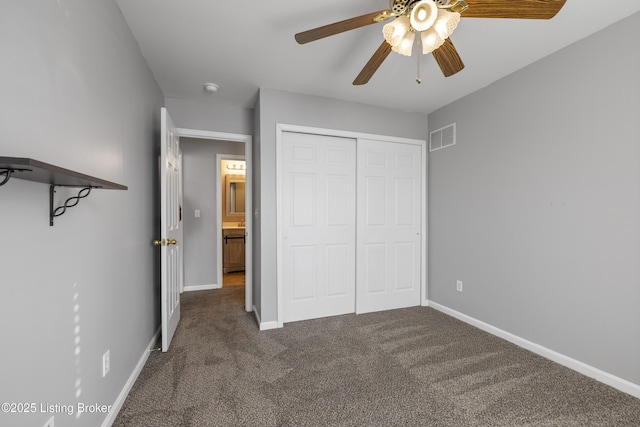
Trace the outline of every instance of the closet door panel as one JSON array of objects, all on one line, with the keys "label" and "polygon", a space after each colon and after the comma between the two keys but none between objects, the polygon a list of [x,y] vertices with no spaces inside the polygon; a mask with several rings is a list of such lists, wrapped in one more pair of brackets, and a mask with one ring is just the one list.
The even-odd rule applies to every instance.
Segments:
[{"label": "closet door panel", "polygon": [[422,147],[418,145],[360,139],[358,143],[357,162],[357,265],[356,312],[361,313],[420,305],[421,231],[422,181]]},{"label": "closet door panel", "polygon": [[355,189],[356,141],[352,139],[291,132],[283,132],[280,160],[281,174],[281,207],[283,284],[283,322],[288,322],[355,312]]}]

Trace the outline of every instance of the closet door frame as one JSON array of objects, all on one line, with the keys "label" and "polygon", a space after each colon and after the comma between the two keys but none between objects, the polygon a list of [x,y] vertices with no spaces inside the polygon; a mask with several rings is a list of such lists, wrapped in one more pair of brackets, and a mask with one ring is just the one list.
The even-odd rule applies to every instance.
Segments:
[{"label": "closet door frame", "polygon": [[296,125],[277,123],[276,128],[276,174],[277,220],[276,224],[277,237],[276,248],[277,252],[276,279],[277,323],[278,327],[282,327],[284,318],[283,257],[282,249],[283,229],[281,222],[282,202],[282,178],[278,164],[282,162],[282,142],[283,132],[303,133],[350,138],[358,140],[360,139],[375,140],[396,143],[412,144],[421,146],[422,156],[422,181],[421,208],[422,212],[421,221],[421,272],[420,276],[421,288],[421,306],[428,306],[428,212],[427,197],[428,181],[427,141],[423,140],[398,137],[329,129]]}]

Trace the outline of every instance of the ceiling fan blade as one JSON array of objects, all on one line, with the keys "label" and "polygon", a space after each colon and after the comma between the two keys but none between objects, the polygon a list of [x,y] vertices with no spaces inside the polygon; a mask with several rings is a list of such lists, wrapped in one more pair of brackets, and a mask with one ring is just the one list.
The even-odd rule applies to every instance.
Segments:
[{"label": "ceiling fan blade", "polygon": [[468,5],[468,9],[461,13],[461,17],[490,18],[508,18],[531,19],[551,19],[558,13],[565,4],[566,0],[521,0],[517,1],[509,0],[465,0]]},{"label": "ceiling fan blade", "polygon": [[374,74],[390,53],[392,49],[391,45],[385,41],[383,41],[379,48],[376,51],[367,63],[353,82],[353,85],[362,85],[367,83]]},{"label": "ceiling fan blade", "polygon": [[432,53],[445,77],[452,76],[463,69],[464,65],[455,47],[449,38],[447,38],[442,46],[434,51]]},{"label": "ceiling fan blade", "polygon": [[295,39],[299,44],[303,44],[337,34],[362,27],[368,25],[383,21],[395,15],[389,10],[380,10],[382,11],[375,12],[345,20],[306,31],[296,34]]}]

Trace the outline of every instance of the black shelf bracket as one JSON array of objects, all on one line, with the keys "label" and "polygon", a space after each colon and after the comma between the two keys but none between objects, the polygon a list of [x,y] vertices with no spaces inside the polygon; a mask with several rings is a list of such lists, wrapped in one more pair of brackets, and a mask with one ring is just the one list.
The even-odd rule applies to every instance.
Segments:
[{"label": "black shelf bracket", "polygon": [[55,186],[66,187],[59,185],[50,185],[50,213],[49,217],[50,221],[50,226],[54,226],[54,218],[63,215],[67,209],[75,206],[79,203],[80,199],[87,197],[91,192],[92,188],[100,188],[90,186],[80,189],[77,195],[69,198],[61,205],[55,208],[54,207]]},{"label": "black shelf bracket", "polygon": [[32,170],[30,169],[4,168],[0,168],[0,178],[4,176],[5,177],[0,180],[0,186],[1,186],[7,183],[11,178],[14,172],[32,172]]},{"label": "black shelf bracket", "polygon": [[[0,157],[0,186],[4,185],[12,178],[16,178],[50,185],[50,213],[49,217],[50,226],[54,226],[54,218],[63,215],[67,209],[77,205],[80,199],[87,197],[93,188],[119,190],[128,190],[126,186],[49,164],[28,158]],[[54,207],[55,187],[79,188],[77,196],[68,198],[61,206]]]}]

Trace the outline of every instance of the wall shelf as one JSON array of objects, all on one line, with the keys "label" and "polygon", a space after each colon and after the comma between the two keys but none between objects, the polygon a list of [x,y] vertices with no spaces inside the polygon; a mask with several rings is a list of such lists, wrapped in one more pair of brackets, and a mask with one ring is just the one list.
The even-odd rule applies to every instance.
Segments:
[{"label": "wall shelf", "polygon": [[[0,157],[0,186],[5,185],[11,178],[15,178],[44,183],[50,185],[50,225],[53,226],[54,218],[63,214],[69,208],[77,205],[80,199],[87,197],[94,188],[104,189],[127,190],[126,186],[111,182],[42,162],[30,158]],[[54,208],[54,201],[55,187],[68,187],[81,188],[77,196],[69,198],[61,205]]]}]

